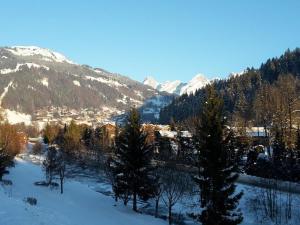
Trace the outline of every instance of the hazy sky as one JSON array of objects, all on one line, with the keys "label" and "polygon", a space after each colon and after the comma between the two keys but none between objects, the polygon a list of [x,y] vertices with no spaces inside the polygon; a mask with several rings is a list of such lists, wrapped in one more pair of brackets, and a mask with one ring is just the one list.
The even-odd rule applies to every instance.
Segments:
[{"label": "hazy sky", "polygon": [[196,73],[203,73],[210,77],[225,77],[231,72],[239,72],[247,67],[257,67],[268,58],[281,55],[288,48],[293,49],[300,46],[300,1],[278,0],[221,0],[217,1],[185,0],[109,0],[105,1],[95,0],[53,0],[49,1],[27,0],[7,0],[0,3],[0,46],[23,45],[34,45],[52,49],[62,53],[77,63],[90,65],[129,76],[140,81],[147,75],[152,75],[160,81],[178,79],[185,81],[190,80]]}]

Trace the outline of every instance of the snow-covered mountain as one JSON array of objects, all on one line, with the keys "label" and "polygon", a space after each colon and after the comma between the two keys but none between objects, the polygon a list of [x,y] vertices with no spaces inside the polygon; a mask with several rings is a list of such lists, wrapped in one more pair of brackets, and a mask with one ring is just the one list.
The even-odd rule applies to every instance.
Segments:
[{"label": "snow-covered mountain", "polygon": [[181,95],[186,93],[189,94],[193,93],[197,90],[203,87],[208,84],[211,81],[202,74],[197,74],[196,76],[191,79],[188,83],[184,83],[179,80],[172,81],[168,81],[161,83],[157,82],[153,77],[146,77],[144,81],[143,82],[144,84],[156,89],[157,90],[162,92],[166,92],[172,94]]},{"label": "snow-covered mountain", "polygon": [[155,89],[158,87],[159,83],[159,82],[156,81],[153,77],[149,76],[144,80],[143,84],[146,85],[147,85]]},{"label": "snow-covered mountain", "polygon": [[203,87],[208,84],[209,84],[210,80],[205,77],[205,76],[201,74],[198,74],[190,80],[187,84],[182,87],[180,91],[180,95],[184,94],[185,93],[189,94],[194,93],[195,93],[195,91]]},{"label": "snow-covered mountain", "polygon": [[[163,100],[168,101],[161,104],[165,106],[169,100],[173,97],[166,93],[162,93],[141,83],[119,74],[109,72],[101,69],[75,63],[62,54],[43,48],[32,46],[15,46],[13,47],[4,47],[0,48],[0,93],[1,107],[6,110],[7,117],[13,118],[18,122],[20,118],[33,119],[48,120],[47,115],[51,114],[54,119],[58,119],[59,115],[65,115],[67,110],[71,117],[75,119],[88,117],[88,120],[98,121],[122,114],[132,106],[147,108],[148,100],[160,96],[167,96]],[[159,107],[155,105],[155,111],[150,107],[149,111],[153,112],[152,118],[157,117]],[[151,117],[148,113],[147,118]],[[49,111],[51,107],[51,113]]]}]

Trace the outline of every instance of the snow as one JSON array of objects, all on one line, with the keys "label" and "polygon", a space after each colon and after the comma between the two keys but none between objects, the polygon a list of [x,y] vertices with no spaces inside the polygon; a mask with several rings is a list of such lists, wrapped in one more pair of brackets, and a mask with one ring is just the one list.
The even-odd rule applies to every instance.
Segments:
[{"label": "snow", "polygon": [[158,87],[159,83],[160,82],[158,82],[151,76],[149,76],[145,78],[143,82],[144,85],[147,85],[155,89]]},{"label": "snow", "polygon": [[117,103],[118,102],[122,103],[126,105],[127,103],[127,96],[125,95],[124,94],[122,99],[117,99]]},{"label": "snow", "polygon": [[42,48],[34,46],[14,46],[10,48],[6,48],[6,50],[10,51],[12,54],[20,56],[31,56],[38,55],[42,56],[42,59],[46,61],[62,62],[66,62],[71,64],[75,64],[73,62],[69,60],[63,55],[57,52],[55,52],[45,48]]},{"label": "snow", "polygon": [[211,82],[210,80],[206,78],[203,74],[198,74],[192,78],[188,83],[184,83],[179,80],[171,81],[167,81],[162,83],[158,83],[153,77],[148,77],[144,80],[143,84],[150,86],[155,89],[159,91],[167,92],[173,94],[177,94],[181,95],[186,93],[188,94],[195,93],[195,91],[205,86]]},{"label": "snow", "polygon": [[202,74],[197,74],[193,79],[189,81],[187,85],[184,86],[180,91],[180,95],[187,93],[187,94],[191,94],[197,92],[195,91],[205,86],[211,82]]},{"label": "snow", "polygon": [[[92,189],[89,185],[73,180],[66,180],[64,188],[64,194],[60,194],[58,189],[51,189],[47,187],[35,186],[33,182],[44,180],[45,178],[40,166],[24,160],[17,158],[15,167],[10,169],[10,174],[4,178],[9,179],[13,182],[12,186],[5,189],[0,186],[0,194],[1,204],[0,215],[0,225],[84,225],[117,225],[121,224],[126,225],[167,225],[166,221],[149,216],[136,213],[129,208],[121,205],[114,206],[115,203],[112,197],[99,193]],[[28,197],[33,197],[37,199],[37,206],[31,206],[22,200]]]},{"label": "snow", "polygon": [[160,85],[159,87],[159,91],[161,91],[171,93],[175,93],[177,89],[182,83],[180,80],[176,80],[174,81],[167,81]]},{"label": "snow", "polygon": [[48,82],[48,78],[44,78],[39,81],[42,85],[43,85],[47,87],[48,87],[49,83]]},{"label": "snow", "polygon": [[[31,123],[31,116],[27,114],[22,113],[14,111],[14,110],[7,109],[3,109],[2,114],[2,115],[9,123],[14,124],[21,123],[25,123],[26,125],[30,125]],[[0,108],[2,108],[2,102],[7,93],[9,89],[13,84],[13,81],[10,81],[8,85],[5,87],[3,92],[0,97]]]},{"label": "snow", "polygon": [[81,85],[79,81],[75,80],[74,79],[73,84],[80,87]]},{"label": "snow", "polygon": [[159,132],[162,137],[175,138],[177,134],[177,132],[175,131],[161,130]]},{"label": "snow", "polygon": [[[167,225],[167,221],[161,220],[145,214],[141,214],[133,212],[130,206],[125,206],[120,202],[116,204],[113,198],[105,193],[111,192],[111,188],[109,184],[81,177],[80,182],[74,178],[67,179],[64,185],[64,194],[60,194],[59,189],[50,189],[49,187],[35,186],[33,182],[45,180],[45,177],[40,165],[41,160],[43,160],[43,156],[34,156],[26,153],[15,158],[16,166],[10,169],[10,173],[3,178],[8,179],[14,183],[10,186],[0,185],[0,197],[1,201],[0,214],[0,225],[83,225],[81,224],[91,225]],[[258,224],[273,225],[276,223],[265,217],[262,202],[264,198],[264,189],[253,186],[238,183],[236,192],[244,191],[244,194],[238,206],[242,211],[244,219],[241,225],[254,225]],[[184,219],[184,224],[198,225],[198,223],[187,217],[186,214],[191,212],[198,213],[202,210],[199,207],[199,198],[198,193],[193,191],[191,195],[186,195],[175,204],[173,208],[174,214],[181,214]],[[299,194],[292,194],[291,198],[293,207],[292,212],[293,219],[283,224],[290,225],[299,224]],[[28,197],[33,197],[37,199],[37,206],[32,206],[23,201]],[[287,197],[286,192],[281,192],[276,202],[284,204]],[[167,209],[161,201],[159,207],[159,215],[167,215]],[[153,210],[154,200],[149,200],[148,204],[144,204],[146,210]],[[282,219],[284,215],[284,208],[280,208],[282,215]],[[243,179],[248,181],[250,177],[243,177]],[[252,177],[257,182],[259,178]],[[32,145],[27,146],[30,150]]]},{"label": "snow", "polygon": [[24,123],[26,125],[30,125],[31,123],[31,115],[23,113],[8,109],[5,109],[4,111],[4,115],[7,120],[10,124]]},{"label": "snow", "polygon": [[0,99],[0,106],[1,108],[3,98],[5,97],[8,91],[9,87],[11,87],[13,83],[13,81],[9,81],[11,82],[4,88],[4,92],[1,94]]},{"label": "snow", "polygon": [[228,77],[229,78],[233,78],[238,77],[242,75],[248,71],[246,70],[244,70],[240,72],[231,72]]},{"label": "snow", "polygon": [[108,84],[109,86],[113,86],[118,87],[122,86],[126,87],[127,86],[116,81],[108,79],[105,79],[101,77],[98,77],[86,76],[86,79],[94,81],[98,81],[99,82]]},{"label": "snow", "polygon": [[49,70],[49,67],[43,65],[39,65],[34,63],[23,63],[19,64],[19,62],[14,69],[8,68],[2,69],[0,70],[0,74],[5,74],[14,73],[18,71],[23,70],[21,69],[25,67],[24,66],[30,69],[33,68],[42,68],[46,70]]}]

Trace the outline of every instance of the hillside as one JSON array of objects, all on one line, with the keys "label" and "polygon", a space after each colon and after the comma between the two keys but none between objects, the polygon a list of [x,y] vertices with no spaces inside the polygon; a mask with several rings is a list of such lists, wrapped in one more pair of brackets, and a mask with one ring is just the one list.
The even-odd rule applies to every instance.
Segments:
[{"label": "hillside", "polygon": [[[147,99],[155,98],[162,95],[157,91],[125,76],[108,72],[102,69],[93,68],[89,66],[76,64],[61,54],[50,50],[33,46],[18,46],[14,47],[6,47],[0,48],[0,76],[1,104],[2,108],[6,109],[6,114],[19,120],[23,115],[28,121],[30,116],[34,121],[37,117],[42,117],[50,111],[58,116],[75,110],[77,116],[81,116],[82,112],[88,113],[98,117],[98,121],[109,119],[113,116],[122,114],[132,106],[142,106]],[[157,116],[159,111],[152,110]],[[170,100],[166,96],[166,102]]]},{"label": "hillside", "polygon": [[[285,76],[289,74],[300,79],[300,49],[298,48],[293,51],[288,50],[281,56],[277,58],[273,58],[268,60],[257,69],[251,68],[247,68],[244,72],[236,74],[232,74],[227,78],[220,80],[215,80],[212,84],[223,98],[225,111],[230,120],[235,113],[244,113],[244,119],[249,120],[255,119],[254,104],[258,91],[262,86],[264,84],[269,84],[273,90],[274,88],[274,84],[280,75]],[[205,98],[205,88],[203,88],[190,95],[185,94],[175,99],[172,103],[161,110],[160,117],[160,123],[168,123],[172,117],[177,121],[182,121],[199,113]],[[296,88],[297,93],[300,94],[299,89]]]}]

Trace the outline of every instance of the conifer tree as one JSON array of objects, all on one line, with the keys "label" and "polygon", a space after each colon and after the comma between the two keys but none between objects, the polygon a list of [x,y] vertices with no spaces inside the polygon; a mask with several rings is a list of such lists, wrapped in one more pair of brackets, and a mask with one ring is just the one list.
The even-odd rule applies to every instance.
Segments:
[{"label": "conifer tree", "polygon": [[273,164],[273,177],[275,177],[279,178],[283,175],[281,173],[283,156],[285,151],[285,144],[283,140],[283,136],[281,132],[280,132],[278,128],[276,128],[275,137],[273,143],[273,152],[272,156]]},{"label": "conifer tree", "polygon": [[116,150],[113,162],[114,186],[113,187],[116,197],[124,197],[124,203],[128,202],[128,197],[132,195],[133,203],[133,210],[137,212],[137,196],[144,200],[154,196],[155,186],[155,178],[152,176],[153,168],[151,164],[152,154],[153,151],[152,146],[147,145],[145,141],[146,139],[146,134],[142,131],[141,126],[140,116],[136,108],[134,108],[130,111],[125,128],[118,138],[116,145]]},{"label": "conifer tree", "polygon": [[194,178],[201,191],[201,207],[203,210],[199,218],[203,225],[233,225],[241,223],[243,219],[242,214],[237,207],[239,201],[242,196],[242,192],[235,194],[236,185],[234,183],[238,177],[236,164],[232,159],[234,149],[231,142],[231,135],[226,135],[224,127],[225,123],[223,115],[223,102],[217,95],[214,89],[211,87],[207,89],[206,99],[201,116],[199,125],[197,127],[195,137],[195,145],[198,151],[198,175]]}]

